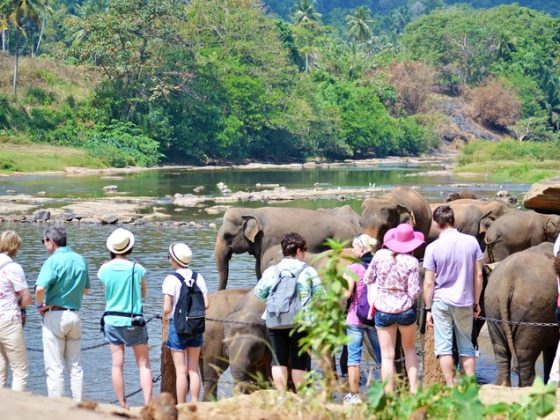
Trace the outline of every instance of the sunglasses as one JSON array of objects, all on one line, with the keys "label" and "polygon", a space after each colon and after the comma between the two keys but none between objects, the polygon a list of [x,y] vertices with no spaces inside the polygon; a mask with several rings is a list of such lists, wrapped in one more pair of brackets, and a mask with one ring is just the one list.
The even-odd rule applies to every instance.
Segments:
[{"label": "sunglasses", "polygon": [[44,244],[49,241],[51,241],[51,239],[49,238],[45,238],[47,239],[41,239],[41,243]]}]

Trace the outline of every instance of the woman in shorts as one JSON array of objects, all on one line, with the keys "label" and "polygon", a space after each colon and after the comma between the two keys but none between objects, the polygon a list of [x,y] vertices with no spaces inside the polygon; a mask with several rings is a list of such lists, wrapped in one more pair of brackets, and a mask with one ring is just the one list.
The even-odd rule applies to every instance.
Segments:
[{"label": "woman in shorts", "polygon": [[143,306],[142,301],[146,294],[146,284],[144,277],[146,271],[144,267],[127,259],[133,250],[134,242],[134,235],[126,229],[118,228],[107,239],[106,246],[110,252],[111,260],[101,266],[97,274],[104,286],[106,306],[103,318],[105,339],[110,343],[112,359],[112,384],[121,408],[129,409],[126,401],[123,372],[125,347],[132,347],[140,373],[140,380],[145,405],[150,402],[152,394],[152,374],[149,358],[148,337],[147,329],[143,317]]},{"label": "woman in shorts", "polygon": [[379,343],[376,330],[374,324],[366,325],[359,320],[357,314],[357,308],[358,300],[363,294],[367,293],[367,287],[362,280],[366,270],[372,259],[372,250],[378,241],[365,234],[361,234],[355,238],[352,243],[352,253],[360,261],[352,264],[347,268],[357,276],[352,278],[349,274],[344,276],[348,283],[348,289],[343,298],[350,299],[350,303],[346,320],[347,328],[347,335],[350,339],[348,346],[348,374],[349,388],[350,392],[344,398],[344,404],[358,404],[362,402],[359,394],[360,368],[364,334],[366,335],[374,352],[375,359],[379,363],[381,359]]},{"label": "woman in shorts", "polygon": [[402,347],[405,354],[405,363],[409,381],[410,392],[415,393],[418,387],[418,364],[415,345],[417,310],[417,304],[416,300],[421,291],[419,280],[419,261],[410,253],[424,243],[424,235],[420,232],[415,232],[411,225],[404,223],[387,231],[384,237],[383,249],[376,252],[364,276],[364,283],[369,284],[377,283],[377,296],[374,303],[376,310],[374,318],[381,349],[382,366],[381,368],[382,380],[387,383],[385,388],[387,392],[393,391],[395,386],[394,369],[395,352],[397,331],[401,334]]},{"label": "woman in shorts", "polygon": [[[188,286],[192,286],[195,282],[204,297],[204,307],[208,308],[207,288],[204,278],[198,272],[194,281],[194,272],[188,267],[192,260],[192,253],[189,247],[183,243],[174,243],[169,246],[168,261],[176,273],[165,277],[162,287],[162,292],[164,296],[164,315],[169,321],[168,339],[165,345],[171,350],[176,374],[176,394],[178,404],[186,402],[187,390],[187,375],[188,377],[192,402],[198,402],[201,382],[199,368],[199,359],[201,347],[203,343],[203,334],[189,335],[177,333],[173,320],[177,302],[179,297],[183,281],[187,282]],[[185,280],[180,280],[177,274]]]}]

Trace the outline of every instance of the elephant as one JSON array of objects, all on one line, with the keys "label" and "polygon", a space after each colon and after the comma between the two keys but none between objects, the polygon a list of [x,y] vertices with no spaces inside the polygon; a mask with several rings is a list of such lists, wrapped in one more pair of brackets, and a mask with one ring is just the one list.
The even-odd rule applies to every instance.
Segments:
[{"label": "elephant", "polygon": [[461,191],[449,193],[447,197],[446,202],[449,202],[454,201],[460,199],[477,199],[476,195],[471,191],[467,190],[461,190]]},{"label": "elephant", "polygon": [[[553,265],[553,243],[542,243],[541,244],[511,255],[498,263],[490,275],[484,295],[484,302],[489,332],[495,354],[496,366],[496,384],[500,385],[511,386],[511,368],[519,372],[519,386],[531,386],[535,376],[535,362],[542,351],[543,355],[545,378],[547,382],[559,338],[555,315],[557,291],[557,280]],[[550,327],[531,325],[509,325],[509,321],[522,322],[552,323]],[[491,319],[495,319],[506,322],[496,322]]]},{"label": "elephant", "polygon": [[258,376],[267,380],[271,379],[271,372],[272,354],[267,331],[262,315],[264,313],[266,304],[255,297],[254,289],[250,289],[242,298],[232,313],[226,317],[224,331],[224,343],[228,355],[230,371],[239,391],[248,392],[255,389],[253,384]]},{"label": "elephant", "polygon": [[319,252],[328,249],[324,243],[327,238],[334,238],[347,241],[360,233],[359,229],[336,215],[314,210],[291,208],[263,207],[261,208],[230,208],[225,212],[222,225],[218,232],[215,247],[215,255],[219,279],[218,290],[226,289],[229,273],[229,261],[234,253],[236,254],[248,252],[256,258],[255,270],[257,279],[261,277],[261,260],[264,253],[271,247],[280,243],[284,235],[290,232],[297,232],[306,239],[308,251]]},{"label": "elephant", "polygon": [[515,210],[503,216],[492,224],[488,230],[484,240],[486,247],[484,254],[484,263],[492,263],[504,260],[507,256],[544,242],[554,242],[560,232],[560,216],[556,215],[538,213],[534,211],[525,211]]},{"label": "elephant", "polygon": [[[455,227],[461,232],[476,237],[482,249],[484,246],[484,238],[489,227],[495,220],[508,213],[515,210],[503,202],[495,200],[486,201],[470,199],[459,199],[446,203],[438,203],[430,204],[432,211],[436,208],[442,205],[448,205],[453,209],[455,216]],[[431,227],[427,242],[431,242],[439,237],[439,231],[435,222]]]},{"label": "elephant", "polygon": [[360,221],[360,215],[354,211],[354,209],[349,205],[344,205],[344,206],[329,208],[320,208],[316,210],[322,211],[335,216],[340,217],[344,220],[348,221],[350,223],[357,229],[359,234],[361,232]]},{"label": "elephant", "polygon": [[[410,223],[418,231],[422,232],[426,238],[430,230],[432,213],[431,209],[427,201],[416,191],[408,187],[399,186],[380,197],[366,198],[362,204],[362,212],[360,220],[360,225],[365,233],[378,240],[378,246],[382,246],[384,234],[390,229],[402,223]],[[421,249],[420,254],[424,251]]]},{"label": "elephant", "polygon": [[233,289],[214,292],[208,296],[209,304],[206,314],[207,320],[204,335],[204,342],[201,351],[200,358],[200,362],[204,391],[204,401],[217,399],[217,383],[222,372],[226,370],[229,365],[226,347],[224,343],[224,328],[225,324],[221,322],[212,321],[212,319],[223,320],[233,311],[239,302],[247,293],[250,289]]}]

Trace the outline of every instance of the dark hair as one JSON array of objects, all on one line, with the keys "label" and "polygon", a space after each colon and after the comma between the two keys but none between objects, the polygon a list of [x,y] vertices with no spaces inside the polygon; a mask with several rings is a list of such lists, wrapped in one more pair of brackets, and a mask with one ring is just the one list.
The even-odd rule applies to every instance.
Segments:
[{"label": "dark hair", "polygon": [[51,226],[46,229],[44,233],[44,239],[48,239],[55,243],[59,247],[65,247],[67,244],[67,233],[65,227],[56,225],[55,226]]},{"label": "dark hair", "polygon": [[557,276],[560,276],[560,254],[556,256],[555,256],[553,264],[554,269]]},{"label": "dark hair", "polygon": [[433,220],[437,223],[438,227],[442,228],[447,227],[453,227],[455,224],[454,210],[450,206],[446,205],[443,205],[436,208],[433,213]]},{"label": "dark hair", "polygon": [[281,242],[282,252],[285,257],[290,256],[295,256],[298,250],[306,251],[306,241],[302,236],[297,233],[292,232],[285,235]]},{"label": "dark hair", "polygon": [[126,256],[130,255],[132,253],[133,247],[130,248],[130,249],[123,253],[117,254],[110,252],[110,257],[112,261],[117,255]]}]

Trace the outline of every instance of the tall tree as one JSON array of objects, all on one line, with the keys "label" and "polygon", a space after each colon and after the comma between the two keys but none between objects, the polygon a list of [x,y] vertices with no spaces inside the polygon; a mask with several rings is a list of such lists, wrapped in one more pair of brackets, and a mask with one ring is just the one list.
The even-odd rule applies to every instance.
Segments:
[{"label": "tall tree", "polygon": [[293,20],[296,25],[304,25],[315,22],[319,21],[321,18],[321,14],[317,10],[316,4],[315,0],[299,0],[296,4],[293,11],[292,16]]},{"label": "tall tree", "polygon": [[371,25],[373,25],[374,21],[369,8],[365,6],[361,6],[354,10],[353,14],[346,16],[346,23],[349,36],[356,41],[362,44],[368,42],[373,37]]},{"label": "tall tree", "polygon": [[17,87],[19,67],[19,58],[20,40],[21,36],[27,37],[24,27],[25,22],[37,25],[40,20],[40,16],[50,11],[48,0],[0,0],[0,16],[4,16],[9,26],[15,27],[15,58],[13,82],[13,92],[15,97],[17,97]]}]

